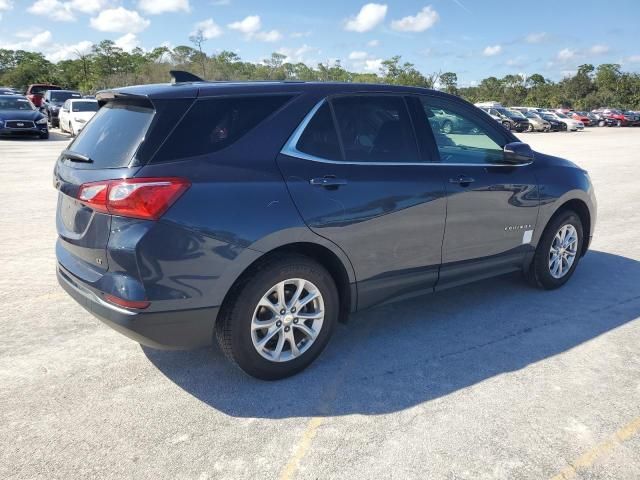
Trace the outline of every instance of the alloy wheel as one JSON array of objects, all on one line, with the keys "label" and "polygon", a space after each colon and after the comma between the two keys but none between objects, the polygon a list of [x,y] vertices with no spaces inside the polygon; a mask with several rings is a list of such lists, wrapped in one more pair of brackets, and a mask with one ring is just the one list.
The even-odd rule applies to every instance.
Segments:
[{"label": "alloy wheel", "polygon": [[556,234],[553,239],[549,253],[549,271],[552,277],[559,279],[565,276],[570,270],[576,258],[578,251],[578,234],[576,228],[570,224],[566,224],[561,227]]},{"label": "alloy wheel", "polygon": [[254,348],[262,357],[274,362],[287,362],[299,357],[305,353],[316,340],[322,328],[325,313],[323,297],[318,288],[310,281],[298,278],[283,280],[270,288],[261,298],[254,312],[251,324],[251,336]]}]

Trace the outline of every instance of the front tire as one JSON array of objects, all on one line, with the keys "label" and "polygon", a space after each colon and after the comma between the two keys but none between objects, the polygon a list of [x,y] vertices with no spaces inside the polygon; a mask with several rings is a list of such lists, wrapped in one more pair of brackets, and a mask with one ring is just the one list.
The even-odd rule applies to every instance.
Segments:
[{"label": "front tire", "polygon": [[554,217],[547,226],[538,244],[527,277],[534,286],[545,289],[556,289],[565,284],[572,276],[579,262],[583,245],[583,226],[579,217],[573,210],[567,210]]},{"label": "front tire", "polygon": [[221,312],[216,324],[216,336],[218,343],[226,356],[249,375],[266,380],[281,379],[296,374],[311,364],[327,345],[338,318],[339,308],[339,296],[333,279],[324,267],[308,257],[300,255],[289,255],[271,259],[258,266],[232,291]]}]

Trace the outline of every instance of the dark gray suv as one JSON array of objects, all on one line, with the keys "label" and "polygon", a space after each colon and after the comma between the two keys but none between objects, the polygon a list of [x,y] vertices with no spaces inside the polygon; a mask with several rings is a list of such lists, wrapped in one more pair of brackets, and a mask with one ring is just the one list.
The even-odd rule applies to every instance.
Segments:
[{"label": "dark gray suv", "polygon": [[[308,366],[324,349],[337,322],[346,320],[350,312],[522,269],[533,285],[548,289],[560,287],[571,277],[590,243],[596,219],[596,203],[588,172],[566,160],[533,151],[485,114],[459,98],[431,90],[396,86],[298,82],[208,83],[178,72],[174,84],[130,87],[99,93],[100,111],[56,161],[54,176],[59,195],[57,214],[58,280],[66,291],[100,320],[142,344],[158,348],[187,348],[209,345],[215,336],[227,356],[250,375],[266,379],[286,378]],[[465,129],[443,128],[442,117],[452,118]]]}]

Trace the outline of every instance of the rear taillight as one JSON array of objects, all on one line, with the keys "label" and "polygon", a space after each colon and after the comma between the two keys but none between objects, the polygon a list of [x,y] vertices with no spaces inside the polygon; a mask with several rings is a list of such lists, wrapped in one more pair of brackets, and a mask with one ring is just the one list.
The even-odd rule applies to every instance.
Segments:
[{"label": "rear taillight", "polygon": [[82,203],[97,211],[114,215],[153,220],[158,219],[179,197],[190,186],[190,182],[184,178],[145,178],[101,181],[83,184],[79,189],[78,198]]},{"label": "rear taillight", "polygon": [[108,294],[105,294],[104,298],[111,303],[123,307],[131,309],[140,309],[138,310],[146,309],[150,304],[150,302],[145,300],[143,301],[138,301],[126,300],[116,296]]}]

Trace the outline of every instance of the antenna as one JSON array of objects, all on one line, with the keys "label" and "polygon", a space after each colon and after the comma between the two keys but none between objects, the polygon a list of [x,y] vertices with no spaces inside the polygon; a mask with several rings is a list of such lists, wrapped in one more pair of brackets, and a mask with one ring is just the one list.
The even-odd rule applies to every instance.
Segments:
[{"label": "antenna", "polygon": [[204,80],[197,76],[191,73],[185,71],[177,70],[170,70],[171,80],[171,84],[190,82],[203,82]]}]

